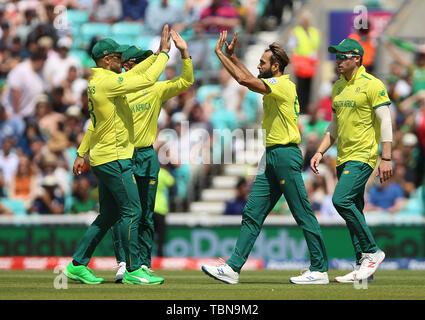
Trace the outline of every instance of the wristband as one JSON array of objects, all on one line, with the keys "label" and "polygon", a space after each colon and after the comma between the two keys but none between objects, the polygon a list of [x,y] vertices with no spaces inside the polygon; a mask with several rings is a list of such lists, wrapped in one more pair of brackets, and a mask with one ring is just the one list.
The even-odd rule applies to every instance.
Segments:
[{"label": "wristband", "polygon": [[392,159],[388,158],[381,158],[382,161],[392,161]]},{"label": "wristband", "polygon": [[318,151],[315,153],[320,153],[322,156],[323,158],[324,154],[325,153]]},{"label": "wristband", "polygon": [[162,51],[159,52],[162,53],[166,54],[169,59],[169,54],[166,52],[162,50]]}]

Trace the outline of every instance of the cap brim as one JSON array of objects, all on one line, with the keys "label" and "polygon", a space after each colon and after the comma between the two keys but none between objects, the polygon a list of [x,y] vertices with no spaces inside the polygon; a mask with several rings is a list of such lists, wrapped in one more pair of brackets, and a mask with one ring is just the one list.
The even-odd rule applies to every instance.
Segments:
[{"label": "cap brim", "polygon": [[124,62],[126,62],[130,60],[131,59],[142,59],[141,61],[145,60],[147,58],[153,54],[153,51],[151,50],[146,50],[140,55],[136,56],[132,56],[125,59]]},{"label": "cap brim", "polygon": [[130,46],[128,45],[120,45],[115,49],[114,48],[113,52],[122,53],[126,51]]},{"label": "cap brim", "polygon": [[328,47],[328,51],[329,53],[344,52],[348,52],[352,50],[346,48],[342,46],[334,45],[336,46],[332,46]]},{"label": "cap brim", "polygon": [[153,51],[151,50],[146,50],[142,55],[142,57],[146,58],[152,55],[153,53]]}]

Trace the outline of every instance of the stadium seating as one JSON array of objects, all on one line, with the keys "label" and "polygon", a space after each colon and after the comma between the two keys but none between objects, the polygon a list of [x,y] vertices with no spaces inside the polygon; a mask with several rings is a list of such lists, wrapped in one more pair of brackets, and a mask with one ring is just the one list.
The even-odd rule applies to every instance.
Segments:
[{"label": "stadium seating", "polygon": [[100,36],[105,37],[110,37],[111,35],[111,25],[110,25],[106,23],[99,23],[95,22],[97,23],[87,23],[81,26],[79,32],[80,30],[79,35],[84,45],[89,45],[91,41],[94,37]]},{"label": "stadium seating", "polygon": [[5,206],[14,213],[15,216],[26,215],[27,213],[27,211],[25,207],[25,203],[21,200],[17,200],[8,198],[6,197],[1,198],[1,200],[4,206]]}]

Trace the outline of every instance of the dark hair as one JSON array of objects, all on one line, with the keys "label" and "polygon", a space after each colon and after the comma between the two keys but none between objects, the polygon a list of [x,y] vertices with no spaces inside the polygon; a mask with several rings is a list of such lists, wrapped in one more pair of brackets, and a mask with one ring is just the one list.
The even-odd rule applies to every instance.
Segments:
[{"label": "dark hair", "polygon": [[33,61],[42,60],[44,60],[43,61],[47,59],[47,56],[46,52],[40,49],[37,49],[35,52],[31,53],[30,59]]},{"label": "dark hair", "polygon": [[279,65],[279,70],[280,72],[284,72],[284,70],[289,63],[290,61],[288,56],[281,46],[276,42],[274,42],[268,46],[270,47],[264,51],[268,52],[266,51],[271,51],[272,55],[270,59],[271,64],[278,63]]},{"label": "dark hair", "polygon": [[237,185],[236,183],[236,188],[239,188],[243,185],[247,183],[246,179],[242,177],[241,176],[238,180]]}]

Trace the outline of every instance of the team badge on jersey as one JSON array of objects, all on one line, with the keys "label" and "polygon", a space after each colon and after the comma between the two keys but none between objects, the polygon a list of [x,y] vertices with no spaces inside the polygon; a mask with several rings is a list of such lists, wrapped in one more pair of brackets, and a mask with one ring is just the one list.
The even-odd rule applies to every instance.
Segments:
[{"label": "team badge on jersey", "polygon": [[267,80],[269,83],[273,85],[278,83],[278,80],[275,78],[271,78]]}]

